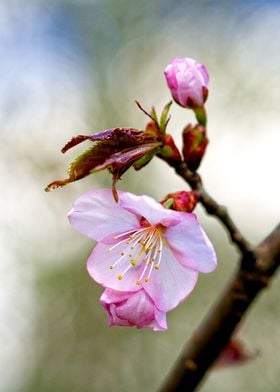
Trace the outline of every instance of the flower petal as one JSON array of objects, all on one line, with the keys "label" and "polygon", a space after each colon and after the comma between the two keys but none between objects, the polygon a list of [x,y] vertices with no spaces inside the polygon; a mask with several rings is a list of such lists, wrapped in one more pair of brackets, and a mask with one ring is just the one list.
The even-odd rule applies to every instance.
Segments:
[{"label": "flower petal", "polygon": [[155,322],[154,328],[153,326],[154,331],[164,331],[168,329],[166,317],[166,312],[163,312],[155,308],[155,313],[154,311],[155,318],[156,324]]},{"label": "flower petal", "polygon": [[[130,266],[130,262],[127,253],[124,257],[120,254],[123,252],[127,252],[128,245],[125,243],[121,244],[117,247],[108,252],[109,244],[98,243],[93,250],[87,261],[87,268],[90,275],[95,281],[108,288],[115,290],[131,292],[132,291],[138,291],[141,287],[141,285],[137,285],[136,281],[139,277],[140,272],[138,271],[142,268],[141,264],[135,267],[131,266],[130,270],[124,275],[124,271]],[[122,274],[122,280],[117,278]],[[119,260],[118,264],[114,266],[113,265]],[[112,270],[110,266],[113,266]]]},{"label": "flower petal", "polygon": [[129,298],[131,296],[131,292],[121,292],[110,289],[105,289],[100,298],[100,302],[103,304],[109,304],[113,303],[122,302]]},{"label": "flower petal", "polygon": [[132,212],[140,217],[144,217],[152,225],[161,224],[168,227],[169,226],[178,224],[180,221],[180,217],[174,211],[166,209],[159,203],[150,197],[145,195],[139,196],[126,192],[122,192],[119,196],[120,201],[120,205],[126,210]]},{"label": "flower petal", "polygon": [[216,253],[210,241],[200,225],[199,224],[195,215],[190,213],[181,213],[182,220],[178,225],[167,228],[164,235],[177,260],[178,260],[185,266],[205,273],[213,271],[216,267],[217,263]]},{"label": "flower petal", "polygon": [[143,284],[143,288],[150,296],[159,310],[166,312],[174,308],[190,294],[196,284],[198,276],[198,272],[191,269],[187,268],[177,261],[171,250],[168,246],[164,246],[162,250],[162,256],[159,269],[152,272],[149,282]]},{"label": "flower petal", "polygon": [[70,223],[80,232],[97,241],[101,241],[109,235],[117,234],[136,229],[140,227],[139,221],[135,215],[121,207],[113,198],[111,189],[99,189],[90,191],[84,194],[77,199],[68,215]]},{"label": "flower petal", "polygon": [[127,320],[121,319],[117,316],[116,311],[116,304],[113,302],[124,301],[132,294],[128,293],[118,293],[113,290],[107,289],[106,289],[100,298],[100,301],[103,307],[106,309],[107,313],[109,326],[115,326],[113,325],[124,326],[130,326],[130,324]]},{"label": "flower petal", "polygon": [[166,317],[166,313],[158,310],[147,293],[142,289],[136,292],[117,292],[108,288],[106,288],[100,299],[102,306],[107,310],[109,325],[112,326],[116,325],[121,326],[135,326],[139,329],[146,328],[151,328],[155,331],[163,331],[167,329]]},{"label": "flower petal", "polygon": [[139,327],[143,326],[148,325],[153,321],[154,315],[154,307],[153,303],[147,294],[143,290],[139,290],[139,291],[129,297],[126,302],[119,306],[116,312],[119,318],[128,320],[132,325],[136,325]]},{"label": "flower petal", "polygon": [[107,311],[108,316],[108,320],[109,326],[116,326],[114,325],[121,326],[131,326],[130,322],[128,320],[120,318],[118,315],[118,309],[116,305],[114,304],[109,305],[111,306],[106,305],[104,306]]}]

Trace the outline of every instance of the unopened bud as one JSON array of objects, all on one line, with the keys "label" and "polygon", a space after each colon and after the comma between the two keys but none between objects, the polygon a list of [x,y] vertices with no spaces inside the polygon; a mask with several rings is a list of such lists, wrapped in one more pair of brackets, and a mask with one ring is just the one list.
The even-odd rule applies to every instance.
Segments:
[{"label": "unopened bud", "polygon": [[196,206],[197,203],[199,199],[198,193],[190,191],[189,192],[185,191],[178,191],[180,192],[171,193],[166,196],[161,202],[164,206],[168,206],[168,208],[178,211],[183,212],[192,212]]},{"label": "unopened bud", "polygon": [[172,136],[168,134],[165,137],[163,142],[163,146],[160,151],[157,155],[168,163],[171,164],[177,162],[181,162],[182,160],[181,155],[176,145]]},{"label": "unopened bud", "polygon": [[164,72],[168,86],[175,101],[184,108],[191,108],[202,107],[207,98],[209,77],[208,72],[205,66],[196,62],[194,59],[176,57],[166,68]]},{"label": "unopened bud", "polygon": [[206,129],[201,125],[197,125],[193,127],[190,123],[183,131],[183,153],[184,159],[189,169],[193,171],[197,170],[205,153],[206,148],[208,143],[208,140],[206,134]]}]

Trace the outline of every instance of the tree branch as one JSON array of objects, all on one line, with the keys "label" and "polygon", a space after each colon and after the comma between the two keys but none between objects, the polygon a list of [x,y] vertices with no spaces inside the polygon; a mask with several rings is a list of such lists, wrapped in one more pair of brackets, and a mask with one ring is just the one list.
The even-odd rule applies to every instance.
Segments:
[{"label": "tree branch", "polygon": [[[229,341],[237,326],[251,304],[262,289],[267,286],[272,276],[276,271],[280,263],[280,225],[279,224],[270,235],[249,254],[244,253],[238,270],[233,278],[226,287],[224,292],[199,327],[181,354],[174,367],[160,391],[163,392],[194,391],[203,378],[207,371],[214,363]],[[249,256],[250,260],[246,260]]]},{"label": "tree branch", "polygon": [[183,178],[198,195],[200,199],[200,202],[206,210],[208,214],[215,216],[223,225],[226,229],[232,241],[238,248],[242,254],[246,253],[251,254],[251,246],[247,240],[243,236],[233,221],[225,207],[218,204],[206,191],[203,186],[201,178],[197,172],[193,172],[189,170],[184,162],[173,162],[172,166],[175,170],[177,174]]}]

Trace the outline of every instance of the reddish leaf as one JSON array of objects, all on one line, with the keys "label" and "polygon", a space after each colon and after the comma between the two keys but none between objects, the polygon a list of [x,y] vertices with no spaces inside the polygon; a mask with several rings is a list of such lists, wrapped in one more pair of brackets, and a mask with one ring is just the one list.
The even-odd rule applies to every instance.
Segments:
[{"label": "reddish leaf", "polygon": [[58,188],[72,182],[80,179],[92,173],[109,168],[113,176],[114,183],[118,180],[125,171],[137,160],[153,150],[157,150],[161,143],[158,139],[143,131],[131,128],[116,128],[91,135],[79,135],[73,138],[66,144],[62,150],[64,152],[76,145],[86,140],[94,142],[94,145],[79,155],[71,164],[68,170],[69,177],[65,179],[55,181],[47,186],[46,191]]}]

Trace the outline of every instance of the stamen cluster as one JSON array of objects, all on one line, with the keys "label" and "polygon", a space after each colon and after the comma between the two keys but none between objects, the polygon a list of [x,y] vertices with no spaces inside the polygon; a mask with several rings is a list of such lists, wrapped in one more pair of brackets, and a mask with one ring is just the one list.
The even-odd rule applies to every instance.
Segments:
[{"label": "stamen cluster", "polygon": [[110,265],[108,269],[112,269],[125,259],[127,261],[127,265],[123,272],[117,275],[117,280],[122,280],[126,273],[132,268],[139,268],[139,279],[136,280],[136,284],[139,286],[143,279],[146,284],[149,280],[153,269],[158,270],[161,260],[163,241],[160,231],[157,227],[151,226],[134,231],[129,231],[113,237],[116,240],[121,239],[116,244],[106,250],[109,252],[123,244],[127,245],[126,249],[120,252],[120,257],[116,260],[114,264]]}]

